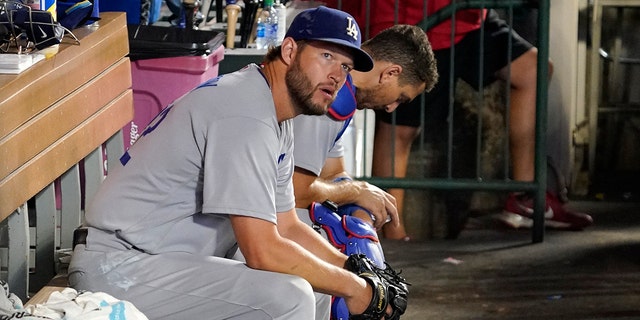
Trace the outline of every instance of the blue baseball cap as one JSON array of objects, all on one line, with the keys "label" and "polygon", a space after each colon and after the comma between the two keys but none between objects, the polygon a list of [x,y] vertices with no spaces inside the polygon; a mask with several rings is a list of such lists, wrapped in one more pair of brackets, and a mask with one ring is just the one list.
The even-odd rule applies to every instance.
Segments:
[{"label": "blue baseball cap", "polygon": [[373,68],[373,61],[369,54],[360,49],[361,43],[361,34],[359,26],[353,17],[347,13],[336,9],[329,8],[325,6],[319,6],[319,7],[302,11],[296,16],[289,27],[285,37],[290,37],[297,41],[300,40],[313,40],[329,42],[344,46],[350,48],[354,55],[353,57],[355,70],[366,72]]}]

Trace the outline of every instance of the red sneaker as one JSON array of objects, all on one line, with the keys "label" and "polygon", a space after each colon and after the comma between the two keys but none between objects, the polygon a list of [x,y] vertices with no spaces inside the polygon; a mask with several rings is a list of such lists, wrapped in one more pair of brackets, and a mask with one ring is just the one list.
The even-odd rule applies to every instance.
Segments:
[{"label": "red sneaker", "polygon": [[[567,210],[557,197],[547,191],[546,195],[545,222],[545,226],[556,229],[577,230],[581,230],[593,224],[592,217],[584,213],[575,212]],[[518,195],[511,193],[508,198],[503,211],[497,218],[497,219],[512,228],[531,228],[533,225],[533,198],[527,194]]]},{"label": "red sneaker", "polygon": [[585,213],[570,211],[566,209],[561,201],[554,195],[548,192],[546,193],[546,203],[552,210],[553,215],[549,219],[545,214],[545,225],[552,228],[576,230],[581,230],[593,224],[593,218],[589,215]]}]

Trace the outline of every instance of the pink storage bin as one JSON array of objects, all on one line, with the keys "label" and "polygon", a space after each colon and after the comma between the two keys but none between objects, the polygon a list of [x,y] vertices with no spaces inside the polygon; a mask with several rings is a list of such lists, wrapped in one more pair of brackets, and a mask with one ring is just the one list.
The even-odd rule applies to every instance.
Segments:
[{"label": "pink storage bin", "polygon": [[224,46],[219,46],[213,52],[207,55],[160,58],[136,60],[131,62],[134,102],[134,117],[132,121],[123,127],[124,144],[127,149],[135,142],[144,129],[158,113],[175,100],[205,81],[218,75],[219,65],[224,56]]}]

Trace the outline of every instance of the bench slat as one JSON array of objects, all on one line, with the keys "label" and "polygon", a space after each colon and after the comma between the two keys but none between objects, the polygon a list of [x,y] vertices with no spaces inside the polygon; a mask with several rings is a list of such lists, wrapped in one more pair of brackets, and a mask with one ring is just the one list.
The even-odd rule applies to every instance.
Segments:
[{"label": "bench slat", "polygon": [[68,286],[68,279],[66,275],[60,275],[53,278],[49,283],[30,298],[25,305],[26,306],[31,305],[42,304],[46,303],[51,293],[61,291]]},{"label": "bench slat", "polygon": [[10,75],[0,74],[0,115],[0,138],[5,136],[53,104],[66,96],[108,68],[114,63],[128,54],[128,35],[125,15],[121,13],[102,12],[99,28],[81,27],[72,31],[80,40],[80,45],[75,44],[73,40],[67,35],[61,44],[58,53],[51,58],[39,62],[18,75]]},{"label": "bench slat", "polygon": [[36,195],[35,199],[36,213],[36,240],[35,244],[36,248],[35,268],[35,272],[31,274],[29,285],[30,291],[35,291],[48,283],[55,275],[55,270],[52,262],[55,258],[54,254],[55,250],[55,239],[56,223],[55,219],[56,215],[56,206],[54,185],[50,184],[44,189]]},{"label": "bench slat", "polygon": [[130,73],[130,62],[126,59],[121,59],[119,62],[76,90],[72,94],[57,102],[21,126],[5,137],[0,139],[0,159],[2,159],[2,166],[0,166],[0,177],[6,176],[32,158],[79,125],[125,91],[131,87],[131,82],[123,81]]},{"label": "bench slat", "polygon": [[32,197],[44,187],[67,170],[118,131],[133,117],[133,91],[128,90],[72,131],[22,166],[0,182],[0,219],[5,219],[12,210]]}]

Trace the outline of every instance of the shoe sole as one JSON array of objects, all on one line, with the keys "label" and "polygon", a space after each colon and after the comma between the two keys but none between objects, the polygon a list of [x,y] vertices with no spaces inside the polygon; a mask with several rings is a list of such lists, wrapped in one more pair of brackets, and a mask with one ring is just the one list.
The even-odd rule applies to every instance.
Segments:
[{"label": "shoe sole", "polygon": [[[533,227],[533,219],[507,211],[502,211],[504,212],[494,215],[494,219],[495,219],[503,223],[507,226],[511,228],[516,229],[524,228],[529,229]],[[545,219],[545,227],[556,229],[575,229],[571,223],[557,221],[553,220]]]},{"label": "shoe sole", "polygon": [[524,217],[520,215],[505,211],[501,212],[503,213],[496,214],[492,217],[496,220],[504,224],[508,227],[514,229],[527,228],[531,228],[533,225],[533,220],[529,218]]}]

